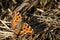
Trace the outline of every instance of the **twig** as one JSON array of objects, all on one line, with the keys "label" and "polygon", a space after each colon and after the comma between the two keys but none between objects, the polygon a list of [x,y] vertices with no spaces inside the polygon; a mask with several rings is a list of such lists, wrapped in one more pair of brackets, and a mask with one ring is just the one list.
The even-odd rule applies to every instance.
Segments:
[{"label": "twig", "polygon": [[40,34],[39,34],[37,35],[32,39],[35,40],[36,40],[36,37],[37,39]]},{"label": "twig", "polygon": [[1,29],[5,29],[12,32],[15,30],[9,29],[8,29],[4,26],[0,26]]},{"label": "twig", "polygon": [[11,29],[5,24],[7,22],[0,20],[4,25],[7,29]]},{"label": "twig", "polygon": [[15,33],[11,32],[0,31],[0,38],[3,39],[4,39],[10,36],[11,37],[15,35],[13,34]]},{"label": "twig", "polygon": [[44,12],[42,9],[37,8],[37,11]]}]

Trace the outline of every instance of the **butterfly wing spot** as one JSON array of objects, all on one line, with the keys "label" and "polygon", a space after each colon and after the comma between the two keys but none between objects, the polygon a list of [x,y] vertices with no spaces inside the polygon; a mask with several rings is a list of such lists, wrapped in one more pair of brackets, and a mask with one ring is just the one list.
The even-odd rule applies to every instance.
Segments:
[{"label": "butterfly wing spot", "polygon": [[29,26],[26,27],[29,28]]},{"label": "butterfly wing spot", "polygon": [[19,17],[20,19],[20,16]]},{"label": "butterfly wing spot", "polygon": [[18,12],[18,17],[20,15]]}]

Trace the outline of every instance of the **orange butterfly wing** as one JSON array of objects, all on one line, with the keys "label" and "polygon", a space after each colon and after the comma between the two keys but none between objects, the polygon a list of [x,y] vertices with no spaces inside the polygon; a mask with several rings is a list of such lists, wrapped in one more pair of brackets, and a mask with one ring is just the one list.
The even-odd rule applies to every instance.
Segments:
[{"label": "orange butterfly wing", "polygon": [[18,22],[21,21],[22,17],[21,19],[21,15],[19,15],[19,12],[15,12],[11,23],[13,29],[15,29],[15,27],[16,27]]},{"label": "orange butterfly wing", "polygon": [[32,33],[33,30],[31,28],[27,23],[24,23],[22,27],[22,29],[25,33],[23,34]]}]

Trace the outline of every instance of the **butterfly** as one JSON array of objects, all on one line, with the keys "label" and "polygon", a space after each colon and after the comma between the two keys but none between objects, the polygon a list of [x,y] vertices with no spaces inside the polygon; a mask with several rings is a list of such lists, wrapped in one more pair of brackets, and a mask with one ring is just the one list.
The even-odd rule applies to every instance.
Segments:
[{"label": "butterfly", "polygon": [[15,30],[13,31],[17,34],[23,34],[32,33],[33,31],[33,30],[30,26],[30,25],[22,21],[22,17],[21,14],[18,14],[20,13],[15,11],[11,22],[11,28]]}]

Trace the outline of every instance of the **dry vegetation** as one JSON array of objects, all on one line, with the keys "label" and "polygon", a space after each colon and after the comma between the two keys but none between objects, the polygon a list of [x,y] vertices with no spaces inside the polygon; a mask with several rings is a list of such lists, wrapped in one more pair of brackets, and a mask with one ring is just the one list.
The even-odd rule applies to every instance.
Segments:
[{"label": "dry vegetation", "polygon": [[[60,40],[60,0],[0,0],[0,40]],[[12,12],[16,11],[20,12],[20,13],[22,16],[23,22],[25,22],[29,24],[33,30],[34,30],[32,34],[28,33],[29,34],[23,34],[19,35],[21,34],[17,35],[13,32],[15,30],[12,30],[10,26],[11,26],[11,21],[13,17],[13,15],[14,13]]]}]

